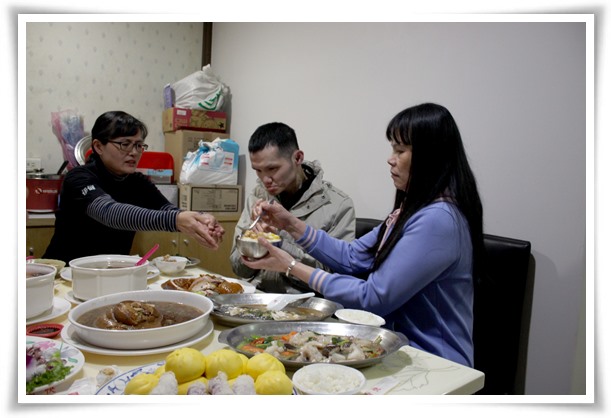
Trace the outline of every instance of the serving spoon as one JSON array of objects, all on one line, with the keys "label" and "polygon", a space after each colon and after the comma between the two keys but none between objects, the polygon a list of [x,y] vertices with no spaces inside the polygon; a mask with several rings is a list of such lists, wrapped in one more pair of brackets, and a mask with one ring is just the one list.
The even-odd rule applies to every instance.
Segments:
[{"label": "serving spoon", "polygon": [[267,310],[281,310],[288,305],[288,304],[301,299],[307,299],[316,295],[312,292],[301,294],[282,294],[271,300],[266,306]]}]

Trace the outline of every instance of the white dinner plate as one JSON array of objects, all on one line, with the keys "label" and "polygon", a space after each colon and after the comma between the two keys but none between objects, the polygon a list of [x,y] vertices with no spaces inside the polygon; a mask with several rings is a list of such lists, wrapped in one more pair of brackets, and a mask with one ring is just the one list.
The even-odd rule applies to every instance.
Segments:
[{"label": "white dinner plate", "polygon": [[186,268],[193,267],[199,264],[200,262],[201,261],[197,258],[191,257],[185,257],[189,260],[188,261],[186,265]]},{"label": "white dinner plate", "polygon": [[30,318],[26,320],[26,325],[28,325],[42,322],[59,317],[67,312],[71,309],[71,304],[66,300],[62,298],[58,297],[54,297],[52,310],[48,312],[35,317]]},{"label": "white dinner plate", "polygon": [[77,334],[74,327],[71,324],[65,325],[60,334],[63,341],[76,347],[83,351],[97,354],[113,356],[137,356],[155,354],[169,352],[179,348],[191,346],[201,341],[210,335],[213,331],[213,323],[210,319],[203,330],[191,337],[182,341],[170,345],[148,349],[136,350],[112,349],[91,345],[80,338]]},{"label": "white dinner plate", "polygon": [[60,350],[60,355],[66,365],[70,365],[73,366],[68,375],[63,379],[46,385],[40,386],[31,393],[38,394],[48,393],[52,394],[57,392],[57,388],[63,383],[73,378],[81,369],[85,363],[85,359],[83,353],[75,347],[57,340],[50,339],[33,336],[26,336],[26,348],[36,343],[42,345],[47,349],[52,349],[54,348]]},{"label": "white dinner plate", "polygon": [[[77,304],[77,305],[82,303],[86,301],[81,299],[80,299],[74,296],[74,294],[72,290],[68,290],[64,296],[64,298],[68,301],[73,304]],[[147,288],[144,290],[162,290],[159,284],[155,283],[150,283],[152,284],[147,285]]]},{"label": "white dinner plate", "polygon": [[[153,265],[149,265],[148,267],[147,265],[147,280],[151,280],[156,278],[160,275],[160,271],[157,267]],[[72,278],[71,269],[70,267],[65,267],[60,270],[60,277],[65,280],[71,282],[72,282]]]},{"label": "white dinner plate", "polygon": [[98,389],[95,395],[123,395],[125,387],[129,381],[137,375],[144,373],[151,374],[159,367],[165,364],[165,361],[158,361],[160,362],[153,363],[138,367],[115,377]]}]

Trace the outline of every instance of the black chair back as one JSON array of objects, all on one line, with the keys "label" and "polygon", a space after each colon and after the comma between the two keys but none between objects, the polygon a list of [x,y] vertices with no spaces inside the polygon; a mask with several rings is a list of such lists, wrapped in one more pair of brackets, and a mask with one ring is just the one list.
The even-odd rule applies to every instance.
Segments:
[{"label": "black chair back", "polygon": [[524,394],[524,375],[526,363],[526,355],[532,298],[532,286],[534,277],[529,273],[534,270],[534,261],[531,265],[531,246],[530,242],[505,237],[484,234],[484,241],[486,255],[484,267],[487,277],[483,280],[475,283],[474,292],[474,367],[485,373],[485,386],[478,394]]},{"label": "black chair back", "polygon": [[378,225],[382,223],[382,220],[375,219],[371,218],[356,218],[356,226],[355,235],[357,239],[369,232]]}]

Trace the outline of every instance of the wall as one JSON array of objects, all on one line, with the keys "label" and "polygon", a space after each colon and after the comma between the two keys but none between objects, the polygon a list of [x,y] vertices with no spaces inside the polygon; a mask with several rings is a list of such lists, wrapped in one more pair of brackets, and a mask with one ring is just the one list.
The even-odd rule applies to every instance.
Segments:
[{"label": "wall", "polygon": [[26,28],[26,90],[25,94],[27,115],[26,134],[26,158],[41,158],[45,173],[52,173],[57,171],[65,158],[59,141],[52,131],[51,113],[63,110],[75,110],[83,119],[85,133],[89,134],[95,120],[102,113],[109,110],[123,110],[142,120],[149,129],[148,142],[152,151],[163,151],[164,141],[161,126],[161,115],[163,108],[163,88],[165,84],[179,80],[201,68],[202,34],[203,23],[176,23],[91,22],[87,23],[71,22],[28,22]]},{"label": "wall", "polygon": [[[353,196],[358,216],[384,218],[391,207],[393,190],[386,161],[390,151],[384,136],[386,124],[393,115],[404,108],[427,100],[448,106],[459,125],[472,166],[477,177],[484,204],[486,232],[531,241],[536,265],[536,273],[525,393],[537,395],[585,393],[585,386],[571,383],[583,380],[582,360],[576,361],[577,336],[584,337],[580,321],[585,277],[586,205],[586,23],[429,23],[357,23],[334,24],[314,23],[291,24],[275,23],[215,23],[213,27],[212,68],[231,89],[231,135],[245,150],[248,138],[257,126],[276,119],[294,127],[307,158],[321,160],[328,179]],[[246,191],[254,186],[255,176],[246,161],[244,167]],[[583,339],[578,342],[583,354]]]}]

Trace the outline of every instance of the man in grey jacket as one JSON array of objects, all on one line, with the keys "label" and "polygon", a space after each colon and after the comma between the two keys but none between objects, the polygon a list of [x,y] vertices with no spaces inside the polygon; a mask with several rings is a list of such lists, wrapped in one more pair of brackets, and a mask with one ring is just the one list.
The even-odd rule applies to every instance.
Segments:
[{"label": "man in grey jacket", "polygon": [[[316,229],[322,229],[337,238],[349,241],[355,239],[355,213],[353,201],[347,194],[323,179],[323,171],[318,161],[304,161],[304,152],[300,150],[294,130],[285,124],[276,122],[263,125],[256,129],[250,139],[248,148],[252,167],[258,175],[257,185],[246,200],[245,207],[235,230],[232,250],[230,258],[234,273],[256,285],[258,289],[268,293],[300,293],[312,291],[304,282],[288,277],[282,273],[250,269],[241,262],[241,256],[235,245],[235,237],[243,232],[239,227],[246,227],[252,223],[254,210],[258,202],[273,198],[297,217]],[[282,247],[297,260],[314,267],[330,270],[307,254],[296,244],[291,236],[283,231],[275,231],[283,238]],[[261,230],[268,226],[258,223],[256,229]]]}]

